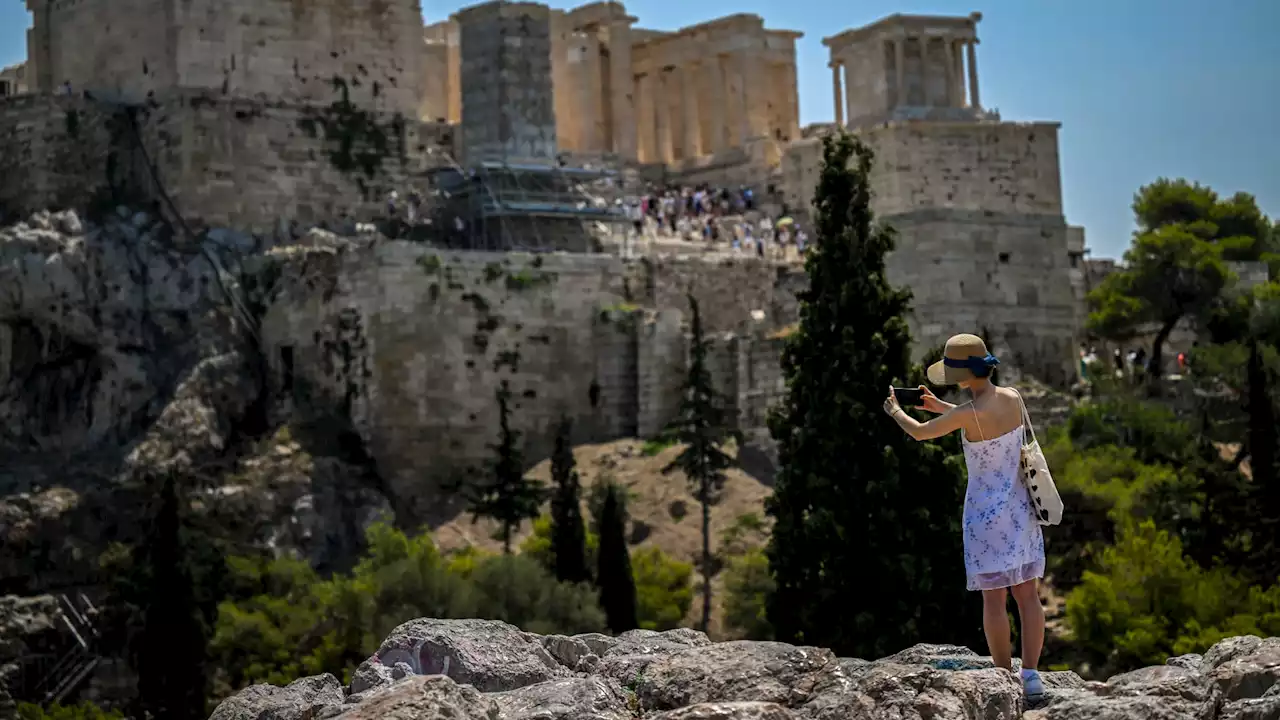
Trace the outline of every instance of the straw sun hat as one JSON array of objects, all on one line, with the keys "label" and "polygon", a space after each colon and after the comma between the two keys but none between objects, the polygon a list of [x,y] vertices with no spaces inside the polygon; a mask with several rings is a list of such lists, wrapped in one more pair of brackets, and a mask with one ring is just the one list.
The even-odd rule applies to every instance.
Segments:
[{"label": "straw sun hat", "polygon": [[950,385],[976,378],[989,376],[992,368],[1000,362],[989,353],[983,339],[971,334],[960,334],[952,337],[946,343],[943,359],[931,365],[927,371],[927,380],[936,385]]}]

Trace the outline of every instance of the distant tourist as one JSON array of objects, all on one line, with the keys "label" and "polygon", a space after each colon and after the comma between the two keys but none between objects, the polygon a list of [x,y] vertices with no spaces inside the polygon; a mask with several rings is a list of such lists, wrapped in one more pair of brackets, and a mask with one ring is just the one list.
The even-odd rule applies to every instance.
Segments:
[{"label": "distant tourist", "polygon": [[938,416],[922,424],[902,410],[891,386],[883,408],[909,436],[920,441],[938,438],[960,430],[968,476],[962,523],[965,568],[970,590],[981,591],[984,605],[983,623],[992,659],[997,666],[1011,671],[1012,650],[1007,598],[1012,593],[1021,618],[1022,663],[1021,680],[1029,703],[1043,698],[1044,686],[1037,670],[1044,639],[1045,619],[1038,591],[1038,581],[1045,573],[1044,541],[1031,493],[1021,480],[1024,438],[1030,427],[1025,405],[1016,390],[996,386],[988,378],[999,361],[989,353],[983,340],[972,334],[960,334],[947,340],[943,359],[928,368],[927,379],[934,385],[957,385],[968,390],[972,399],[958,406],[940,400],[926,386],[920,386],[919,407]]}]

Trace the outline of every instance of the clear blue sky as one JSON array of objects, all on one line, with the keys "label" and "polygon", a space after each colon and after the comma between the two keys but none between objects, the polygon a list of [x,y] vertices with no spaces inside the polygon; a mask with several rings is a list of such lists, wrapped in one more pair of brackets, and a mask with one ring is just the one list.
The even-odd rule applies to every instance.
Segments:
[{"label": "clear blue sky", "polygon": [[[1128,244],[1132,226],[1129,204],[1136,188],[1158,176],[1182,176],[1207,184],[1224,193],[1242,190],[1253,193],[1269,216],[1280,216],[1280,41],[1280,0],[1223,0],[1213,3],[1184,0],[995,0],[895,2],[891,0],[732,0],[632,0],[625,5],[645,28],[672,29],[740,11],[761,14],[769,27],[802,31],[798,47],[802,123],[833,119],[830,74],[821,38],[893,13],[964,15],[975,10],[983,12],[978,53],[982,101],[1010,120],[1053,120],[1062,122],[1061,147],[1067,221],[1084,226],[1094,256],[1118,256]],[[0,66],[23,60],[29,16],[19,0],[0,0]],[[433,22],[472,2],[424,0],[424,16]]]}]

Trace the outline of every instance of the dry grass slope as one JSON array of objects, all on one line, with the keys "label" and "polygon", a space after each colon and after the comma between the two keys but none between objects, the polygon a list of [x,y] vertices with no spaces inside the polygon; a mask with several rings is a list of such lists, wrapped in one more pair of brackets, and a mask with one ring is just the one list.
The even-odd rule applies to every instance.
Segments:
[{"label": "dry grass slope", "polygon": [[[632,550],[654,545],[674,558],[696,565],[702,548],[700,511],[684,474],[677,470],[666,476],[662,471],[680,452],[680,446],[667,447],[655,454],[645,455],[643,440],[627,439],[600,444],[578,446],[574,452],[584,490],[605,477],[611,477],[630,491],[631,535]],[[764,519],[763,502],[772,491],[762,481],[738,468],[731,468],[720,502],[711,509],[712,551],[718,551],[721,534],[732,526],[741,515],[752,513]],[[443,550],[455,550],[470,546],[491,552],[501,552],[501,543],[493,538],[497,525],[484,518],[473,524],[469,515],[463,515],[434,531],[436,541]],[[548,459],[530,470],[528,475],[550,485],[550,463]],[[711,635],[725,637],[718,600],[713,609]],[[700,611],[700,602],[696,596],[685,625],[696,626]],[[722,579],[718,576],[713,581],[713,598],[722,597]],[[517,547],[532,531],[527,522],[521,529],[516,541]]]}]

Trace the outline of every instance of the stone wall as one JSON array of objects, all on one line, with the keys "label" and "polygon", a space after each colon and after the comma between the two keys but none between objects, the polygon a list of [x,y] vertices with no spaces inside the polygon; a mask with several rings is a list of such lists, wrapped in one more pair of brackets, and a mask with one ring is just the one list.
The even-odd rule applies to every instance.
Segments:
[{"label": "stone wall", "polygon": [[[887,262],[891,280],[912,289],[917,354],[943,341],[955,332],[988,332],[995,343],[1005,343],[1007,362],[1047,383],[1067,382],[1074,374],[1072,357],[1078,331],[1079,303],[1073,291],[1070,244],[1062,209],[1056,123],[900,122],[860,130],[859,134],[876,153],[872,173],[873,207],[879,219],[898,229],[898,246]],[[822,139],[814,137],[788,146],[783,165],[784,194],[794,211],[807,222],[822,163]]]},{"label": "stone wall", "polygon": [[1037,215],[939,209],[896,215],[889,220],[899,232],[899,248],[888,258],[889,281],[913,292],[913,332],[916,355],[943,343],[953,334],[969,331],[983,336],[1007,367],[1053,385],[1067,384],[1076,376],[1072,358],[1077,341],[1077,305],[1070,278],[1070,261],[1065,251],[1066,227],[1061,218]]},{"label": "stone wall", "polygon": [[175,52],[179,88],[223,91],[230,96],[299,103],[329,102],[333,97],[332,83],[336,77],[347,83],[354,102],[362,106],[415,117],[421,88],[422,59],[421,10],[419,0],[257,0],[234,2],[223,0],[188,0],[174,4]]},{"label": "stone wall", "polygon": [[461,128],[463,153],[468,164],[488,160],[518,162],[553,162],[556,155],[556,121],[552,86],[550,12],[546,6],[533,3],[492,2],[466,9],[456,15],[460,31]]},{"label": "stone wall", "polygon": [[878,155],[872,180],[876,190],[875,211],[886,216],[922,208],[948,208],[1002,212],[1062,215],[1061,186],[1057,123],[895,123],[862,131]]},{"label": "stone wall", "polygon": [[29,3],[34,14],[33,30],[28,39],[34,41],[29,53],[37,68],[34,89],[49,92],[68,83],[75,92],[89,88],[101,97],[142,100],[150,93],[173,85],[176,80],[172,27],[174,3],[157,0],[37,0]]},{"label": "stone wall", "polygon": [[[677,411],[687,348],[682,322],[683,290],[693,284],[704,300],[708,332],[722,337],[728,328],[746,328],[755,305],[791,307],[770,295],[791,292],[766,262],[726,268],[694,259],[652,265],[604,255],[441,253],[406,242],[386,242],[365,249],[310,256],[305,265],[285,272],[277,301],[267,311],[261,333],[273,368],[275,391],[283,402],[325,405],[352,418],[397,499],[415,521],[450,518],[458,509],[439,505],[442,484],[488,459],[497,428],[496,388],[507,380],[515,397],[513,423],[523,434],[529,464],[548,455],[560,416],[573,419],[578,442],[658,433]],[[718,339],[716,380],[745,418],[758,419],[776,383],[776,349],[751,347],[741,331],[736,339]]]},{"label": "stone wall", "polygon": [[[365,221],[385,215],[386,196],[390,189],[406,190],[415,175],[444,159],[431,151],[451,146],[450,126],[421,123],[395,115],[349,112],[336,106],[314,107],[219,98],[201,94],[185,94],[160,100],[140,123],[147,152],[159,170],[160,181],[186,219],[250,231],[266,231],[291,222],[303,226],[346,219]],[[352,147],[342,149],[348,139]]]},{"label": "stone wall", "polygon": [[29,95],[0,99],[0,221],[8,213],[22,218],[40,209],[80,207],[108,186],[113,136],[111,114],[92,102],[78,96]]},{"label": "stone wall", "polygon": [[140,102],[153,93],[162,94],[178,89],[211,91],[229,97],[266,99],[300,103],[328,102],[332,97],[335,78],[346,84],[356,104],[416,117],[423,70],[420,3],[416,0],[258,0],[235,2],[220,0],[32,0],[34,22],[30,54],[38,71],[36,88],[48,92],[68,82],[74,91],[89,90],[101,98]]},{"label": "stone wall", "polygon": [[0,204],[19,215],[47,208],[83,208],[97,200],[110,199],[105,190],[128,191],[130,199],[147,198],[161,202],[167,194],[188,222],[268,233],[282,226],[368,221],[384,217],[387,193],[396,188],[403,196],[426,168],[448,161],[443,152],[453,148],[452,126],[422,123],[393,114],[372,114],[347,106],[305,106],[225,98],[197,92],[157,97],[129,123],[122,109],[76,96],[36,94],[0,100]]}]

